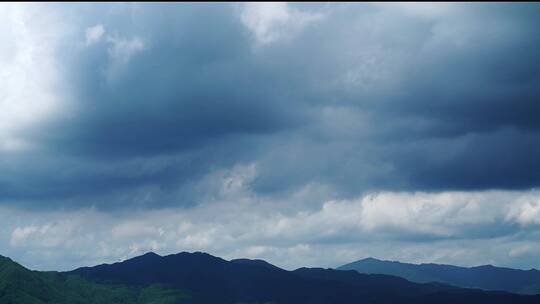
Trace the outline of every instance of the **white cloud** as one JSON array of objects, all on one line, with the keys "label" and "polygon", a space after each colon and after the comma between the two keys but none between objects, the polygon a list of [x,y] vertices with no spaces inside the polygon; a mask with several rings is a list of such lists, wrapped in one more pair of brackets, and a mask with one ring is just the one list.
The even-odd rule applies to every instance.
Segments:
[{"label": "white cloud", "polygon": [[105,32],[103,25],[99,24],[95,25],[86,29],[85,34],[86,39],[85,42],[86,46],[89,46],[94,44],[100,41]]},{"label": "white cloud", "polygon": [[12,246],[16,246],[23,242],[31,235],[35,233],[39,230],[39,228],[35,226],[26,226],[24,227],[16,227],[13,231],[11,235],[10,243]]},{"label": "white cloud", "polygon": [[460,234],[460,228],[464,225],[479,225],[501,221],[506,211],[506,199],[516,200],[512,195],[501,191],[472,192],[414,193],[397,193],[387,192],[364,197],[361,201],[362,208],[361,215],[362,227],[370,231],[392,231],[399,234],[410,233],[425,234],[443,237],[455,236]]},{"label": "white cloud", "polygon": [[105,72],[106,81],[112,82],[119,77],[123,70],[127,67],[129,63],[136,54],[144,50],[146,46],[142,38],[135,36],[128,38],[115,33],[108,33],[102,24],[97,24],[85,29],[85,43],[86,47],[94,45],[100,41],[104,41],[103,47],[105,47],[108,55],[108,63]]},{"label": "white cloud", "polygon": [[241,20],[246,27],[250,30],[255,37],[258,43],[262,45],[271,43],[281,39],[291,38],[302,30],[309,24],[322,18],[321,13],[312,13],[289,7],[287,3],[280,2],[276,3],[269,2],[265,3],[248,3],[243,6],[241,13]]},{"label": "white cloud", "polygon": [[118,239],[124,239],[149,236],[154,236],[158,237],[163,234],[163,229],[147,223],[136,220],[128,220],[112,227],[111,232],[111,237]]},{"label": "white cloud", "polygon": [[[538,249],[534,244],[540,239],[540,232],[534,227],[522,230],[512,225],[531,223],[540,195],[539,191],[499,191],[427,193],[387,192],[370,194],[349,200],[317,200],[317,187],[306,187],[282,201],[255,195],[250,189],[250,182],[256,178],[256,165],[250,164],[211,174],[204,180],[204,184],[215,183],[213,195],[209,194],[208,200],[192,208],[173,208],[157,210],[133,210],[128,213],[111,214],[94,210],[39,212],[2,210],[0,217],[3,227],[0,231],[0,244],[14,253],[13,257],[40,269],[71,268],[78,266],[121,260],[150,251],[166,254],[184,251],[204,251],[230,259],[242,257],[261,258],[286,268],[305,266],[333,266],[368,256],[414,262],[433,262],[472,265],[487,263],[517,267],[540,266],[525,258],[533,256]],[[237,190],[223,192],[223,186],[230,187]],[[480,248],[490,248],[488,254]],[[303,203],[306,198],[310,204]],[[522,237],[516,237],[518,231]]]},{"label": "white cloud", "polygon": [[514,220],[523,225],[540,224],[540,197],[530,196],[526,196],[521,198],[514,204],[512,206],[510,211],[507,215],[507,220]]},{"label": "white cloud", "polygon": [[17,4],[5,4],[0,11],[0,109],[0,151],[10,151],[30,148],[33,144],[20,135],[23,130],[45,120],[58,112],[65,97],[62,92],[62,80],[57,61],[57,48],[64,31],[59,21],[53,11],[41,10],[37,7]]},{"label": "white cloud", "polygon": [[31,242],[32,246],[37,246],[45,248],[56,247],[60,246],[65,242],[70,241],[72,228],[69,222],[62,222],[58,223],[52,222],[37,226],[33,225],[20,227],[16,227],[11,234],[10,243],[13,247],[24,246],[28,246]]},{"label": "white cloud", "polygon": [[107,49],[108,61],[105,71],[105,76],[108,82],[114,82],[122,73],[136,54],[146,49],[146,45],[142,38],[136,35],[129,38],[123,36],[116,33],[110,34],[101,23],[96,25],[86,28],[85,33],[85,46],[91,46],[96,44],[101,41],[105,41],[102,46]]},{"label": "white cloud", "polygon": [[129,39],[121,37],[113,36],[107,37],[108,46],[107,50],[109,58],[109,64],[106,72],[106,76],[108,81],[113,81],[121,73],[131,60],[134,55],[140,52],[145,49],[145,45],[142,39],[136,36]]},{"label": "white cloud", "polygon": [[108,53],[111,59],[116,61],[117,60],[123,64],[126,64],[131,58],[135,54],[140,51],[144,49],[145,46],[142,40],[138,37],[134,37],[130,39],[121,38],[115,37],[109,37],[108,40],[112,46],[108,48]]}]

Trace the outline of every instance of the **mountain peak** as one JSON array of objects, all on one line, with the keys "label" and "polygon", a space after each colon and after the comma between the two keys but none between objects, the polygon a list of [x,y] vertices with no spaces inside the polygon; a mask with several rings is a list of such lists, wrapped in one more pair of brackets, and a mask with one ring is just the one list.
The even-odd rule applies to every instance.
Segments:
[{"label": "mountain peak", "polygon": [[140,256],[141,257],[161,257],[160,255],[151,251],[149,252],[148,252]]},{"label": "mountain peak", "polygon": [[253,259],[242,258],[238,259],[234,259],[230,261],[231,263],[256,266],[264,267],[269,269],[282,270],[282,269],[278,267],[263,260],[257,259]]},{"label": "mountain peak", "polygon": [[124,262],[144,261],[153,261],[159,259],[163,257],[153,252],[147,252],[147,253],[127,259]]},{"label": "mountain peak", "polygon": [[[188,298],[190,303],[315,303],[319,304],[338,303],[361,303],[369,300],[373,303],[400,303],[404,302],[427,303],[539,303],[540,295],[527,297],[508,294],[492,293],[477,290],[461,289],[443,284],[417,284],[400,278],[384,275],[364,275],[352,270],[347,271],[319,268],[301,268],[294,271],[289,271],[278,268],[262,260],[238,259],[229,261],[201,252],[184,252],[163,256],[150,252],[123,262],[82,268],[66,273],[58,273],[31,271],[26,269],[7,258],[0,257],[0,303],[26,303],[29,301],[39,303],[120,303],[136,303],[139,298],[142,302],[163,303],[184,303]],[[363,264],[376,269],[385,262]],[[500,301],[492,301],[497,299],[499,295],[504,296]],[[379,261],[368,257],[367,261]],[[78,275],[67,279],[70,274]]]},{"label": "mountain peak", "polygon": [[[479,288],[487,290],[497,290],[518,293],[529,294],[540,293],[540,273],[534,271],[530,271],[485,265],[473,267],[464,267],[442,264],[424,263],[420,264],[404,263],[397,261],[382,261],[370,257],[347,264],[337,268],[339,270],[355,270],[360,273],[369,274],[380,274],[398,276],[417,283],[426,283],[435,282],[468,288]],[[508,279],[503,281],[499,279],[504,277]]]},{"label": "mountain peak", "polygon": [[190,252],[184,251],[179,253],[163,256],[163,258],[168,259],[188,259],[205,260],[210,261],[210,260],[222,262],[226,261],[221,258],[217,257],[205,252],[198,251],[194,252]]},{"label": "mountain peak", "polygon": [[372,257],[369,257],[359,260],[360,263],[360,261],[363,262],[381,262],[383,261]]}]

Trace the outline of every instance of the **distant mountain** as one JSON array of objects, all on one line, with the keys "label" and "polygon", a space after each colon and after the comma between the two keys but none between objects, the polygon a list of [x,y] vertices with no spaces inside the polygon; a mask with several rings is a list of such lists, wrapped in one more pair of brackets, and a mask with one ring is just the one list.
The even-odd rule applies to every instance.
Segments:
[{"label": "distant mountain", "polygon": [[138,288],[115,284],[100,284],[82,279],[80,276],[56,272],[41,272],[29,270],[8,258],[0,256],[0,304],[43,304],[47,303],[62,304],[85,304],[134,303],[151,303],[155,304],[178,303],[184,303],[190,299],[189,295],[183,291],[166,289],[154,284]]},{"label": "distant mountain", "polygon": [[342,266],[336,269],[343,270],[354,270],[366,274],[381,274],[397,276],[404,278],[410,281],[419,283],[438,282],[466,288],[476,288],[486,290],[496,290],[522,294],[540,294],[540,271],[535,269],[527,270],[521,270],[506,268],[496,267],[489,265],[468,268],[449,265],[433,264],[412,264],[393,261],[384,261],[372,258],[368,258],[348,264]]},{"label": "distant mountain", "polygon": [[0,304],[168,304],[288,304],[307,303],[311,304],[356,303],[388,304],[393,303],[443,304],[458,303],[490,304],[507,303],[540,303],[540,296],[529,296],[500,292],[488,292],[479,290],[459,288],[438,283],[419,284],[394,276],[371,274],[361,274],[355,271],[345,271],[317,268],[301,268],[294,271],[286,271],[261,260],[240,259],[229,261],[203,253],[185,253],[163,256],[150,253],[118,263],[80,268],[70,272],[42,272],[29,270],[8,258],[0,256]]},{"label": "distant mountain", "polygon": [[150,284],[159,284],[170,289],[180,289],[189,291],[194,303],[270,303],[292,304],[302,303],[319,304],[342,303],[478,303],[540,303],[540,296],[522,296],[501,292],[487,292],[478,290],[464,289],[438,283],[418,284],[394,276],[361,274],[355,271],[345,271],[317,268],[301,268],[294,271],[286,271],[264,261],[243,259],[229,261],[200,252],[192,253],[184,253],[162,256],[150,253],[118,263],[79,268],[69,273],[79,275],[98,284],[118,284],[141,287]]},{"label": "distant mountain", "polygon": [[280,268],[269,263],[263,260],[255,259],[248,259],[242,258],[244,259],[234,259],[229,262],[240,264],[251,265],[269,268],[269,269],[280,270],[282,270]]}]

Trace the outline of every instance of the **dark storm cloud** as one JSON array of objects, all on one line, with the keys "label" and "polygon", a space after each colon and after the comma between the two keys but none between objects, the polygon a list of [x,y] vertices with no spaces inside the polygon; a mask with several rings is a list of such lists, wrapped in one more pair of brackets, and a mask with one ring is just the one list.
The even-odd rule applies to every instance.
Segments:
[{"label": "dark storm cloud", "polygon": [[[106,75],[111,64],[110,47],[103,43],[84,49],[73,58],[71,73],[74,77],[76,86],[75,97],[79,103],[71,131],[58,130],[59,136],[51,140],[57,148],[94,156],[122,156],[162,154],[192,149],[205,144],[207,140],[217,139],[233,134],[263,134],[285,128],[294,123],[296,117],[288,114],[285,97],[275,93],[275,78],[253,62],[248,36],[231,6],[185,6],[181,5],[149,7],[132,6],[128,11],[115,12],[105,20],[105,28],[116,28],[115,19],[125,17],[129,10],[130,24],[139,24],[143,29],[135,34],[145,43],[145,49],[133,56],[117,75]],[[127,34],[122,32],[128,41],[136,30],[130,29]],[[58,128],[63,128],[66,124],[61,122]]]},{"label": "dark storm cloud", "polygon": [[[370,72],[377,73],[388,67],[392,75],[401,74],[397,86],[369,88],[371,78],[366,80],[368,87],[355,90],[346,89],[333,91],[326,106],[332,107],[336,103],[348,110],[335,115],[333,125],[345,124],[344,128],[323,137],[320,143],[307,144],[302,133],[290,144],[301,151],[310,151],[308,156],[303,155],[291,162],[296,166],[284,173],[281,168],[269,168],[277,177],[260,184],[262,190],[269,185],[272,190],[282,188],[282,177],[297,177],[301,180],[315,180],[336,184],[343,192],[355,195],[365,189],[388,190],[432,190],[523,189],[537,186],[540,181],[538,152],[540,102],[540,61],[536,55],[540,50],[538,6],[476,5],[460,6],[457,12],[436,20],[396,16],[391,25],[383,24],[375,31],[378,35],[370,38],[369,24],[364,24],[367,34],[344,40],[346,51],[351,49],[361,54],[365,51],[365,45],[373,45],[378,52],[373,56],[382,63]],[[355,118],[369,122],[356,127],[349,113],[355,109],[365,114]],[[352,19],[336,18],[354,28],[355,23]],[[347,33],[344,27],[336,32]],[[318,135],[325,134],[326,130],[319,130]],[[331,62],[336,57],[326,56]],[[330,71],[337,71],[333,68],[324,67]],[[379,35],[388,31],[391,35]]]},{"label": "dark storm cloud", "polygon": [[[540,61],[537,56],[540,52],[540,5],[451,5],[448,10],[416,11],[394,6],[359,5],[315,6],[296,5],[289,7],[289,20],[266,24],[268,31],[277,30],[277,38],[269,42],[258,42],[257,31],[265,28],[250,29],[242,19],[242,5],[106,4],[100,5],[55,6],[71,30],[63,39],[59,57],[68,80],[69,105],[62,117],[25,131],[24,136],[41,147],[39,151],[5,152],[0,167],[0,189],[4,203],[25,201],[28,205],[125,207],[141,193],[153,193],[152,199],[141,206],[192,205],[201,194],[191,189],[204,176],[220,168],[253,162],[259,167],[252,187],[258,194],[277,195],[310,183],[328,184],[336,189],[337,196],[351,196],[371,190],[414,190],[525,189],[540,185],[540,119]],[[95,42],[85,46],[85,29],[102,24],[105,33]],[[122,200],[117,197],[130,192],[135,193]]]}]

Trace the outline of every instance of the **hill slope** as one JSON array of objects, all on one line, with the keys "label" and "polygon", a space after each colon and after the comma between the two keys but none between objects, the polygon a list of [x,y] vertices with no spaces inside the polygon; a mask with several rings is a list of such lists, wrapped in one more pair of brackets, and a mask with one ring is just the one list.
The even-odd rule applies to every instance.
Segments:
[{"label": "hill slope", "polygon": [[157,304],[182,303],[189,300],[188,296],[180,291],[165,289],[158,285],[150,285],[140,288],[111,284],[99,284],[83,279],[76,275],[54,272],[42,272],[32,271],[27,269],[8,258],[0,256],[0,304],[42,304],[47,303],[64,304],[96,304],[153,303]]},{"label": "hill slope", "polygon": [[323,304],[332,303],[390,303],[403,302],[426,303],[540,303],[540,297],[522,296],[505,293],[463,289],[437,283],[423,284],[413,283],[401,278],[384,275],[373,275],[361,274],[355,271],[345,271],[316,268],[303,268],[293,271],[286,271],[263,261],[237,260],[229,261],[203,253],[182,253],[161,257],[153,252],[119,263],[80,268],[70,272],[100,283],[112,283],[139,286],[155,283],[163,284],[172,288],[188,289],[198,301],[208,303],[280,303],[284,304],[301,303]]},{"label": "hill slope", "polygon": [[433,264],[415,264],[403,263],[392,261],[384,261],[371,258],[368,258],[348,264],[342,266],[336,269],[343,270],[355,270],[360,273],[369,274],[382,274],[398,276],[417,283],[438,282],[466,288],[477,288],[487,290],[497,290],[523,294],[540,294],[540,271],[533,269],[528,271],[506,268],[496,267],[489,265],[468,268],[449,265]]},{"label": "hill slope", "polygon": [[97,303],[104,304],[142,303],[151,304],[199,303],[203,304],[264,303],[288,304],[297,303],[323,304],[336,303],[441,303],[473,303],[477,304],[516,303],[540,303],[540,296],[523,296],[501,292],[491,292],[459,288],[437,283],[421,284],[410,282],[404,279],[387,275],[361,274],[355,271],[345,271],[317,268],[301,268],[294,271],[286,271],[264,261],[243,259],[228,261],[203,253],[183,253],[161,257],[156,254],[151,253],[122,262],[82,268],[66,273],[31,271],[7,258],[0,257],[0,304],[41,304],[45,303],[64,304],[70,303],[81,304]]}]

